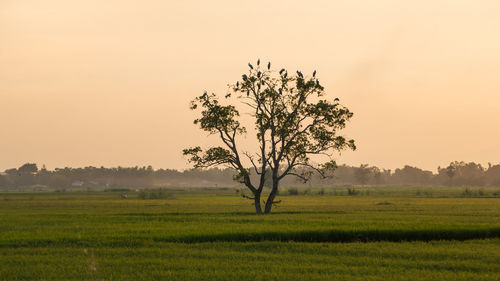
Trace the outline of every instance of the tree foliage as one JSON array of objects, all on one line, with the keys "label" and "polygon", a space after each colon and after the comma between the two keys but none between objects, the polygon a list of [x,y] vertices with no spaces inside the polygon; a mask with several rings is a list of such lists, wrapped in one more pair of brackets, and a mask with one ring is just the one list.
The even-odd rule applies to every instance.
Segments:
[{"label": "tree foliage", "polygon": [[18,171],[19,173],[28,174],[36,173],[38,170],[37,164],[33,163],[27,163],[18,168]]}]

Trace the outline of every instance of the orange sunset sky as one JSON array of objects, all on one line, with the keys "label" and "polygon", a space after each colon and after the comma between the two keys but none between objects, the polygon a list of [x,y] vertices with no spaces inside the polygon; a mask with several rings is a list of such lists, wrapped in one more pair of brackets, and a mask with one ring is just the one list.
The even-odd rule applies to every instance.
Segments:
[{"label": "orange sunset sky", "polygon": [[67,166],[133,166],[151,165],[156,168],[189,168],[180,151],[187,146],[215,144],[217,140],[209,138],[192,123],[196,115],[189,110],[189,101],[206,90],[221,94],[247,70],[247,62],[256,60],[271,61],[275,68],[287,67],[291,73],[298,69],[308,74],[315,69],[330,98],[339,97],[355,114],[344,133],[357,141],[358,151],[342,153],[337,162],[357,165],[364,163],[392,169],[408,164],[435,171],[438,165],[444,166],[453,160],[475,161],[483,164],[500,162],[500,2],[496,0],[461,0],[287,1],[214,1],[0,0],[0,170],[32,162],[52,168]]}]

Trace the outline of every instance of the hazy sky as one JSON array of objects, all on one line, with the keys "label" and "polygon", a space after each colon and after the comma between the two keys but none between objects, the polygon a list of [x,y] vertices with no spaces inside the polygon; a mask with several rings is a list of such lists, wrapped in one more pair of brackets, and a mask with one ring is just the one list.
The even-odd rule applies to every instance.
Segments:
[{"label": "hazy sky", "polygon": [[204,90],[222,93],[245,72],[247,61],[270,60],[276,68],[287,67],[292,71],[299,69],[308,73],[316,69],[319,77],[331,97],[339,97],[355,114],[345,134],[357,140],[359,150],[342,154],[337,161],[349,164],[367,163],[391,169],[408,164],[434,170],[454,160],[500,163],[500,2],[496,0],[433,0],[403,1],[399,0],[345,1],[195,1],[17,0],[0,0],[0,170],[30,162],[45,164],[50,168],[69,166],[118,166],[152,165],[156,168],[186,168],[187,164],[180,151],[187,146],[216,143],[191,123],[195,114],[188,109],[189,101]]}]

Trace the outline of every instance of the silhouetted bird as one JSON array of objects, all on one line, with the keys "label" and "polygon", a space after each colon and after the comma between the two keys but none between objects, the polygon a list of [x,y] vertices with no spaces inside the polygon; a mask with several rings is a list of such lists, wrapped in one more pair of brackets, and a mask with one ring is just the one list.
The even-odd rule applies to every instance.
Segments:
[{"label": "silhouetted bird", "polygon": [[314,78],[316,74],[316,70],[314,70],[313,75]]},{"label": "silhouetted bird", "polygon": [[339,98],[335,98],[334,101],[339,101]]},{"label": "silhouetted bird", "polygon": [[237,87],[239,87],[239,81],[237,81],[236,86]]},{"label": "silhouetted bird", "polygon": [[258,59],[257,64],[258,65],[260,65],[260,59]]},{"label": "silhouetted bird", "polygon": [[282,76],[285,78],[287,77],[287,72],[284,72],[286,73]]},{"label": "silhouetted bird", "polygon": [[247,90],[247,96],[249,96],[249,90]]},{"label": "silhouetted bird", "polygon": [[247,79],[247,75],[245,74],[243,74],[242,77],[245,82]]},{"label": "silhouetted bird", "polygon": [[319,87],[319,81],[320,80],[316,79],[316,83]]},{"label": "silhouetted bird", "polygon": [[286,70],[284,68],[280,70],[279,73],[280,75]]},{"label": "silhouetted bird", "polygon": [[260,82],[259,84],[258,82],[257,86],[260,91],[261,86]]},{"label": "silhouetted bird", "polygon": [[281,96],[282,92],[282,88],[279,88],[279,93]]},{"label": "silhouetted bird", "polygon": [[297,71],[297,75],[302,78],[303,78],[303,76],[301,72],[299,71]]},{"label": "silhouetted bird", "polygon": [[253,68],[253,67],[249,62],[248,65],[252,70]]},{"label": "silhouetted bird", "polygon": [[267,69],[269,70],[271,66],[271,64],[272,63],[268,62]]}]

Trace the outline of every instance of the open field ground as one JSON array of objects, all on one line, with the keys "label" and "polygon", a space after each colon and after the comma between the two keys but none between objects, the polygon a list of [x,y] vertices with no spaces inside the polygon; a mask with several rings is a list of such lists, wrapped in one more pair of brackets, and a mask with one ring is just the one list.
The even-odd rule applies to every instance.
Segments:
[{"label": "open field ground", "polygon": [[415,189],[406,193],[387,190],[371,191],[362,196],[335,196],[328,190],[324,196],[315,195],[281,196],[282,202],[270,216],[255,216],[250,202],[238,196],[234,190],[195,189],[189,192],[179,190],[168,191],[155,200],[141,199],[150,197],[136,192],[128,192],[128,199],[121,199],[122,192],[83,191],[77,192],[9,192],[0,194],[0,280],[333,280],[500,280],[500,198],[485,195],[494,194],[495,190],[481,191],[480,198],[462,197],[463,189],[450,191]]}]

